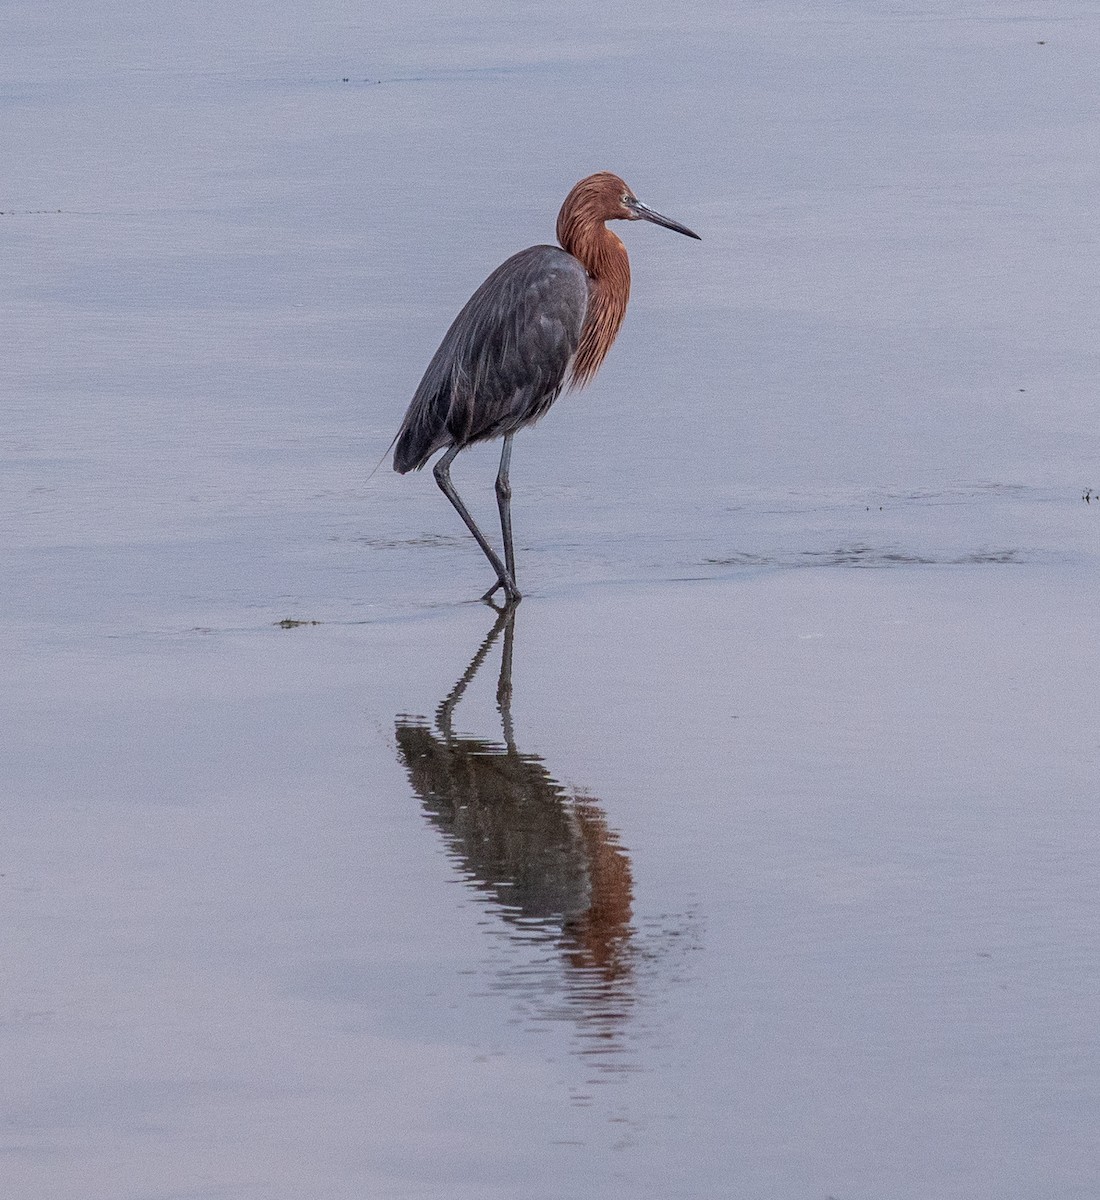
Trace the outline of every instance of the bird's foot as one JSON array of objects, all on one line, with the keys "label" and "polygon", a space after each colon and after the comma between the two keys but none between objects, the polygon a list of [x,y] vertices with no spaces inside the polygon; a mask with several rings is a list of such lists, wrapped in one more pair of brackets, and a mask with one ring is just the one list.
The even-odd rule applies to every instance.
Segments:
[{"label": "bird's foot", "polygon": [[492,588],[481,597],[482,601],[488,603],[494,607],[493,598],[498,591],[503,589],[505,594],[504,599],[505,607],[509,607],[523,598],[511,577],[501,576]]}]

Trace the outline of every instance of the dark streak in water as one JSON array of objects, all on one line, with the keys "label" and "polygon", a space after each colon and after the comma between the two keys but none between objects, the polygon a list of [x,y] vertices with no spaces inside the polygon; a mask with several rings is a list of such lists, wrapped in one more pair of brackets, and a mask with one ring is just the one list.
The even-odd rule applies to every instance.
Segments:
[{"label": "dark streak in water", "polygon": [[417,537],[398,539],[363,537],[349,539],[359,544],[377,549],[400,549],[411,547],[442,548],[465,544],[463,538],[452,535],[426,534]]},{"label": "dark streak in water", "polygon": [[907,552],[890,548],[878,548],[864,544],[855,544],[828,550],[809,550],[787,557],[771,557],[749,553],[720,557],[710,557],[703,560],[703,564],[712,566],[807,567],[839,566],[865,568],[884,568],[904,566],[1018,564],[1028,561],[1023,551],[1012,549],[977,550],[959,555],[927,555]]}]

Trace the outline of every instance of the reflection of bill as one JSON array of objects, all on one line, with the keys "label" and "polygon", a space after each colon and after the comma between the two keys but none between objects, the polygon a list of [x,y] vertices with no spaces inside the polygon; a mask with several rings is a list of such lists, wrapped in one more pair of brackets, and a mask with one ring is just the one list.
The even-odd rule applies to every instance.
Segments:
[{"label": "reflection of bill", "polygon": [[[610,1035],[630,1004],[632,879],[629,859],[608,827],[604,814],[592,799],[571,795],[548,773],[539,757],[519,753],[515,745],[510,711],[514,608],[503,611],[461,678],[437,710],[434,728],[421,718],[399,716],[396,721],[397,744],[412,785],[430,822],[442,833],[453,858],[474,888],[492,899],[494,909],[523,940],[552,937],[568,970],[567,988],[574,1015],[607,1026],[602,1033]],[[504,640],[497,697],[505,744],[454,734],[452,723],[454,709],[503,630]]]}]

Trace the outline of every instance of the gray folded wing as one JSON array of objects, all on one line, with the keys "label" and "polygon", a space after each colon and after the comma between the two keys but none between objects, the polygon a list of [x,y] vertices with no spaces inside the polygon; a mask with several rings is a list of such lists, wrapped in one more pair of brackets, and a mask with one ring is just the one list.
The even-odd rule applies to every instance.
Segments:
[{"label": "gray folded wing", "polygon": [[561,391],[578,344],[588,305],[588,278],[579,261],[556,246],[534,246],[508,259],[483,282],[456,318],[431,361],[412,400],[396,440],[393,468],[401,473],[422,467],[435,451],[446,446],[461,446],[510,433],[542,416]]}]

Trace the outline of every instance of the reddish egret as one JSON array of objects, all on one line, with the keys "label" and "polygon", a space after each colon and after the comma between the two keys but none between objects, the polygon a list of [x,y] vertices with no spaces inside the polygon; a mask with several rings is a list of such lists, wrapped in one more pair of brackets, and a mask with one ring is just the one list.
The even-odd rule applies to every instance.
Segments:
[{"label": "reddish egret", "polygon": [[[698,240],[698,234],[642,204],[620,177],[603,171],[579,181],[569,193],[558,215],[556,231],[561,248],[542,244],[517,253],[496,269],[474,293],[449,329],[420,382],[397,435],[393,463],[399,473],[422,468],[437,450],[447,449],[433,467],[436,481],[470,530],[496,572],[498,580],[482,599],[503,588],[507,604],[519,601],[511,526],[509,468],[513,434],[543,415],[565,387],[582,387],[594,376],[615,339],[624,317],[630,290],[630,265],[623,242],[604,225],[609,220],[647,220]],[[450,466],[457,453],[473,443],[504,436],[496,487],[505,557],[503,563],[459,497],[450,478]]]}]

